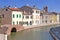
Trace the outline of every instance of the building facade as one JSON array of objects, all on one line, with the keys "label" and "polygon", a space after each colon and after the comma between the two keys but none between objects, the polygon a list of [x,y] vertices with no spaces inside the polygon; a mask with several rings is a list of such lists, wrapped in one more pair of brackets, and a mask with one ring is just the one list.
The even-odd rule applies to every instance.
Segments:
[{"label": "building facade", "polygon": [[21,24],[23,18],[21,17],[23,16],[21,11],[12,11],[12,25],[17,25]]},{"label": "building facade", "polygon": [[23,26],[27,26],[32,25],[32,15],[23,15]]},{"label": "building facade", "polygon": [[59,24],[60,20],[60,13],[58,13],[57,16],[57,21]]},{"label": "building facade", "polygon": [[2,25],[6,24],[15,25],[19,25],[22,21],[22,11],[19,10],[21,9],[14,8],[10,8],[6,10],[5,8],[2,12],[3,19],[2,17],[3,21],[2,19]]},{"label": "building facade", "polygon": [[40,10],[36,9],[33,9],[33,14],[32,12],[33,20],[33,25],[41,24],[40,23]]},{"label": "building facade", "polygon": [[60,14],[53,12],[48,12],[47,9],[47,7],[43,9],[45,10],[41,10],[35,7],[25,6],[24,6],[20,8],[7,8],[9,9],[5,8],[3,9],[5,10],[1,11],[2,19],[2,25],[5,24],[18,25],[28,26],[33,25],[37,25],[45,23],[55,23],[60,22]]}]

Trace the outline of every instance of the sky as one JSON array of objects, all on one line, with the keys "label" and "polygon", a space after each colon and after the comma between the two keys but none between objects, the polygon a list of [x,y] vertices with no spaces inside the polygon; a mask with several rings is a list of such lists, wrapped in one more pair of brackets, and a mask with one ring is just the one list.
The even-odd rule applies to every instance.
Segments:
[{"label": "sky", "polygon": [[10,5],[12,7],[18,7],[18,8],[23,6],[26,5],[33,6],[34,5],[38,8],[42,10],[43,10],[44,5],[45,6],[48,6],[48,11],[50,12],[54,11],[52,12],[59,12],[60,14],[60,0],[0,0],[0,8],[2,8],[2,7]]}]

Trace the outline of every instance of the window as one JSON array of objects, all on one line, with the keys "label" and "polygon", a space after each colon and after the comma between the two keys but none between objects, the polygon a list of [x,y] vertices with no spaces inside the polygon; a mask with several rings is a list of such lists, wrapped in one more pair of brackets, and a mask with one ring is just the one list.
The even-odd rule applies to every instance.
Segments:
[{"label": "window", "polygon": [[8,9],[5,10],[8,11]]},{"label": "window", "polygon": [[31,17],[32,19],[32,16]]},{"label": "window", "polygon": [[23,24],[27,24],[28,26],[28,22],[23,22]]},{"label": "window", "polygon": [[23,22],[19,22],[20,25],[23,25]]},{"label": "window", "polygon": [[21,18],[21,15],[19,15],[19,18]]},{"label": "window", "polygon": [[30,21],[30,25],[32,25],[32,21]]},{"label": "window", "polygon": [[36,13],[39,13],[39,11],[36,11]]},{"label": "window", "polygon": [[29,17],[30,16],[26,16],[27,20]]},{"label": "window", "polygon": [[17,13],[17,17],[18,19],[18,15]]},{"label": "window", "polygon": [[13,15],[13,19],[15,17],[14,13]]},{"label": "window", "polygon": [[37,11],[36,12],[37,14]]},{"label": "window", "polygon": [[40,16],[43,16],[43,13],[40,13]]},{"label": "window", "polygon": [[28,26],[28,22],[26,22],[27,24]]},{"label": "window", "polygon": [[40,12],[38,11],[37,11],[38,13]]},{"label": "window", "polygon": [[18,25],[18,20],[17,23]]},{"label": "window", "polygon": [[22,22],[19,22],[19,24],[22,24]]},{"label": "window", "polygon": [[24,20],[24,15],[23,18]]},{"label": "window", "polygon": [[47,23],[47,20],[45,20],[45,23]]},{"label": "window", "polygon": [[45,16],[46,20],[48,16]]},{"label": "window", "polygon": [[13,26],[15,24],[14,20],[13,22]]},{"label": "window", "polygon": [[50,23],[52,23],[52,20],[50,20]]},{"label": "window", "polygon": [[39,24],[39,22],[40,21],[36,20],[36,23]]}]

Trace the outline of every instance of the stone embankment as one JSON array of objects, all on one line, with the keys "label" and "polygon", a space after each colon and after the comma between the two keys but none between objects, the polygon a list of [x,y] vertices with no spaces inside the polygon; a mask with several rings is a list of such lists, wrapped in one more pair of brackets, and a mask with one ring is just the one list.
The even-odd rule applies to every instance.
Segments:
[{"label": "stone embankment", "polygon": [[51,25],[60,24],[60,23],[43,23],[45,24],[41,24],[28,26],[16,25],[11,25],[13,26],[9,25],[2,25],[2,28],[0,29],[0,33],[4,33],[5,34],[10,35],[12,30],[15,29],[16,31],[16,32],[28,29],[36,28],[41,27],[47,26],[48,24],[48,26]]},{"label": "stone embankment", "polygon": [[[22,25],[18,26],[12,26],[14,25],[10,26],[12,25],[7,25],[8,27],[7,29],[4,24],[4,28],[3,25],[1,29],[0,27],[0,34],[5,33],[3,34],[4,35],[0,35],[0,39],[3,40],[3,39],[7,40],[7,36],[9,34],[11,34],[11,30],[14,28],[16,28],[17,32],[19,30],[20,31],[24,30],[29,29],[36,28],[49,25],[53,25],[60,24],[60,23],[49,23],[45,24],[41,24],[28,26],[20,26]],[[2,32],[1,30],[2,28]],[[5,34],[6,34],[5,36],[4,34]],[[21,29],[22,30],[20,30],[20,29]]]},{"label": "stone embankment", "polygon": [[40,27],[50,25],[54,25],[58,24],[59,26],[60,23],[46,23],[48,24],[45,23],[43,24],[34,25],[28,26],[22,26],[25,28],[22,30],[28,29]]}]

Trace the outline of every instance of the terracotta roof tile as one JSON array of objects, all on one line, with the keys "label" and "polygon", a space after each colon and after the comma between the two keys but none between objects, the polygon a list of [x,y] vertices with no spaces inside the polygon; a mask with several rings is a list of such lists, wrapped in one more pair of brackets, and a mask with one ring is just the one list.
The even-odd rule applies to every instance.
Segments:
[{"label": "terracotta roof tile", "polygon": [[10,10],[15,11],[19,11],[21,9],[17,8],[9,8]]}]

